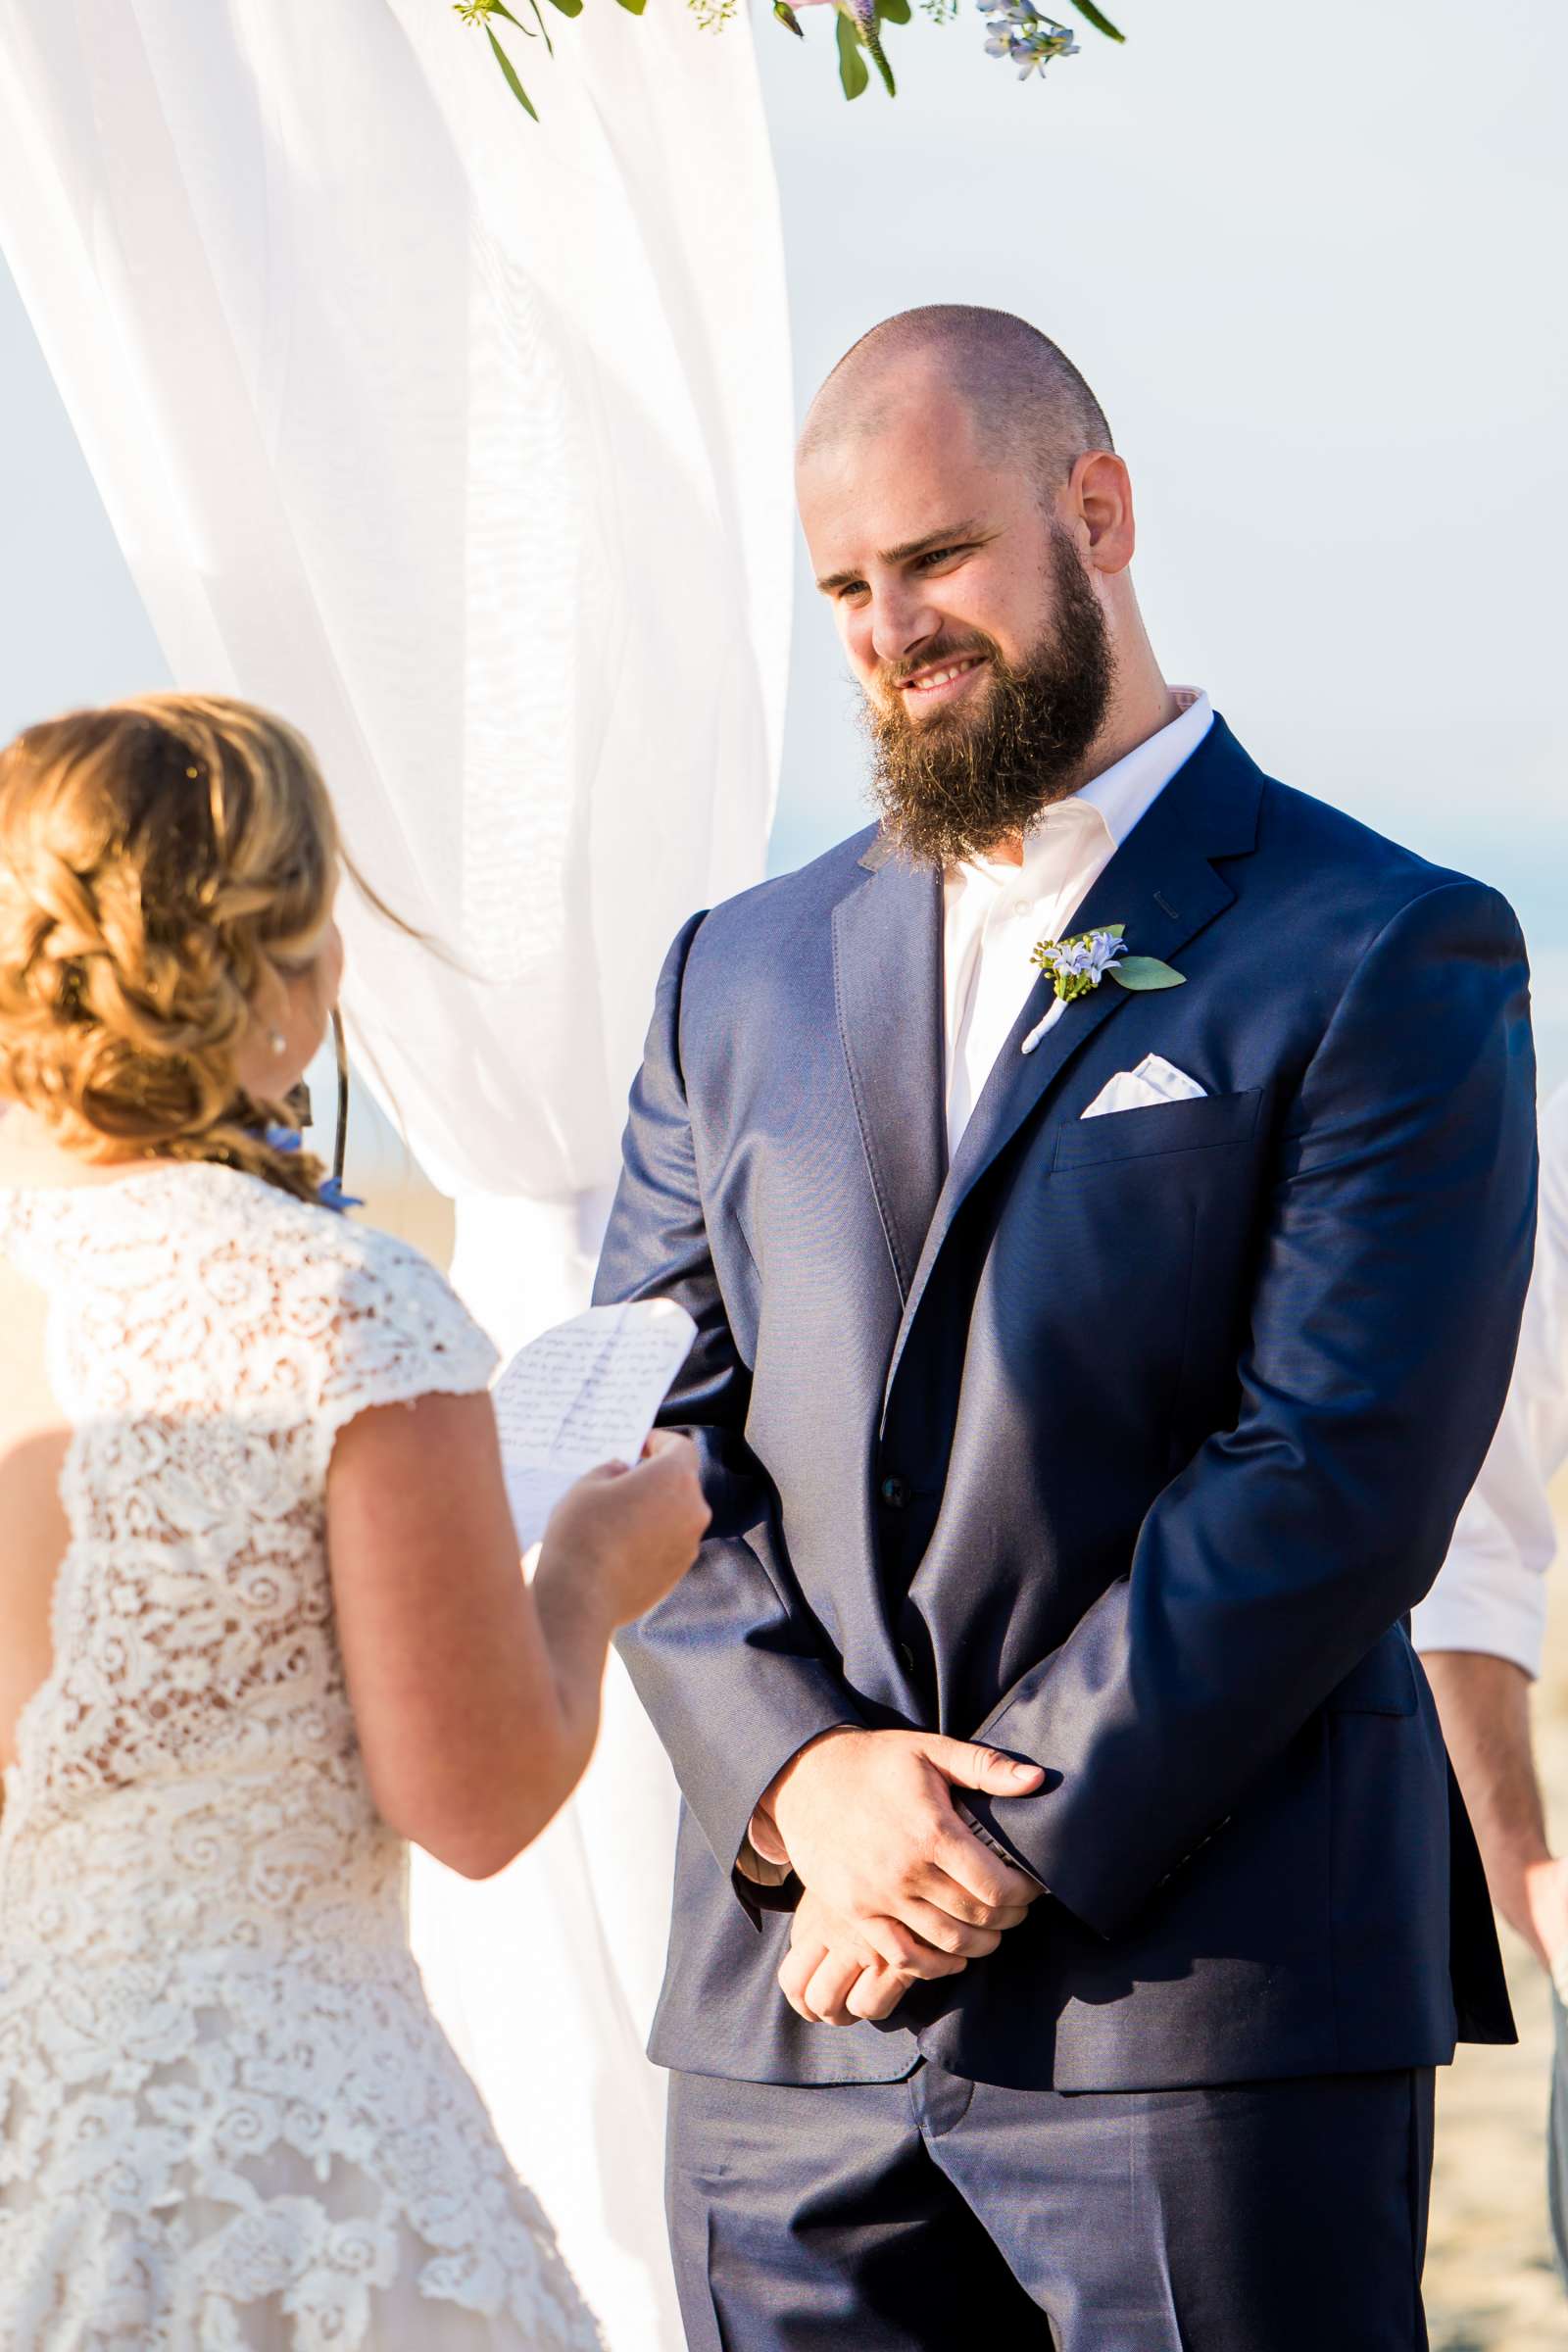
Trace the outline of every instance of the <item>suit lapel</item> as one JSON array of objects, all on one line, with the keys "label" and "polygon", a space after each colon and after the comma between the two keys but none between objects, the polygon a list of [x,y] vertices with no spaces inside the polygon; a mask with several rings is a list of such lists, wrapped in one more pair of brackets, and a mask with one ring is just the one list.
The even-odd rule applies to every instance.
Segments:
[{"label": "suit lapel", "polygon": [[[1217,716],[1206,738],[1138,824],[1064,926],[1065,936],[1122,921],[1130,951],[1179,964],[1179,951],[1232,903],[1236,894],[1209,859],[1243,854],[1254,845],[1261,776]],[[889,1394],[929,1279],[963,1201],[1091,1037],[1132,998],[1111,979],[1066,1007],[1032,1055],[1024,1056],[1021,1044],[1054,1001],[1052,985],[1043,973],[1030,991],[975,1106],[938,1198],[911,1280],[905,1288],[905,1309],[888,1375]]]},{"label": "suit lapel", "polygon": [[943,1006],[942,886],[937,868],[913,866],[890,855],[879,840],[862,860],[869,873],[833,910],[833,945],[837,1013],[865,1157],[900,1291],[906,1300],[946,1171]]}]

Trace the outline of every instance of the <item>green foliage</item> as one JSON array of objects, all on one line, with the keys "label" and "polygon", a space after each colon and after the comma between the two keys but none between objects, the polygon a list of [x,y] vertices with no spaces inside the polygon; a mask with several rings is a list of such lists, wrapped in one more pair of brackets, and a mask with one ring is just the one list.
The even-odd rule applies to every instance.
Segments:
[{"label": "green foliage", "polygon": [[1072,0],[1072,4],[1080,15],[1104,36],[1119,43],[1125,41],[1125,36],[1091,0]]},{"label": "green foliage", "polygon": [[1134,992],[1162,990],[1185,984],[1185,976],[1157,958],[1138,956],[1127,956],[1108,967],[1112,977],[1124,988]]},{"label": "green foliage", "polygon": [[534,120],[538,120],[537,112],[526,93],[510,59],[488,24],[485,28],[492,52],[512,91],[528,115]]},{"label": "green foliage", "polygon": [[[891,97],[897,94],[896,79],[882,44],[881,31],[884,24],[906,25],[911,22],[911,0],[835,0],[835,27],[839,76],[846,99],[858,99],[869,85],[868,58]],[[536,24],[525,24],[503,0],[450,0],[463,22],[483,27],[497,65],[514,96],[535,122],[539,118],[491,21],[498,19],[528,38],[542,37],[552,57],[554,49],[540,0],[526,0]],[[1074,43],[1063,28],[1019,9],[1015,20],[1031,37],[1038,31],[1034,56],[1022,35],[1013,37],[1011,54],[1026,74],[1048,57],[1072,53]],[[717,29],[732,16],[739,0],[685,0],[702,24]],[[1120,43],[1125,37],[1094,0],[1071,0],[1078,14],[1105,37]],[[799,39],[806,36],[793,0],[770,0],[773,17]],[[938,22],[953,21],[960,0],[921,0],[921,7]],[[568,20],[582,15],[586,0],[550,0],[550,5]],[[616,0],[617,5],[633,16],[643,16],[648,0]],[[1163,980],[1143,979],[1123,984],[1146,987],[1174,985],[1179,975]],[[996,15],[1001,17],[1007,0],[995,0]]]},{"label": "green foliage", "polygon": [[851,21],[841,12],[836,12],[837,35],[840,79],[846,99],[853,100],[861,95],[868,85],[869,75],[861,51],[858,35]]}]

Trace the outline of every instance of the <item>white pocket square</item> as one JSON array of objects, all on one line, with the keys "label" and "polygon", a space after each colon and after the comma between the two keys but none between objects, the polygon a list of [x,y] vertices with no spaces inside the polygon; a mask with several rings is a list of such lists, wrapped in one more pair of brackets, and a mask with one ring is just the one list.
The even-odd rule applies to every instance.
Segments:
[{"label": "white pocket square", "polygon": [[1107,1082],[1080,1116],[1086,1118],[1160,1103],[1204,1098],[1206,1090],[1163,1057],[1151,1053],[1131,1071],[1118,1072]]}]

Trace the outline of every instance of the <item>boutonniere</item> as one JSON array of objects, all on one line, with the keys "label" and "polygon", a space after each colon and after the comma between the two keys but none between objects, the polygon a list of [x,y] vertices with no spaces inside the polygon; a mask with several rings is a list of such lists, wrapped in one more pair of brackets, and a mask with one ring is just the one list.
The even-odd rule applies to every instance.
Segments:
[{"label": "boutonniere", "polygon": [[[1130,992],[1157,991],[1185,984],[1185,976],[1155,957],[1128,955],[1124,941],[1124,924],[1115,923],[1060,940],[1043,940],[1033,949],[1030,960],[1053,980],[1055,999],[1066,1004],[1100,986],[1106,974]],[[1022,1042],[1021,1051],[1027,1054],[1036,1049],[1054,1016],[1054,1008]]]}]

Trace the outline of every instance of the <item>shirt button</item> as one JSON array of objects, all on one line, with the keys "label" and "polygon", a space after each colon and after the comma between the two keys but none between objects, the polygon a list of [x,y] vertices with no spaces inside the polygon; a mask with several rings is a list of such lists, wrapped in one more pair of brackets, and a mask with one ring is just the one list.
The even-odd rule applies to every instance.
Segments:
[{"label": "shirt button", "polygon": [[1028,915],[1031,910],[1028,902],[1019,901],[1014,903],[1013,911],[1015,917],[1022,918]]},{"label": "shirt button", "polygon": [[892,1509],[903,1509],[908,1501],[908,1489],[906,1483],[897,1476],[890,1476],[883,1481],[880,1489],[882,1499]]}]

